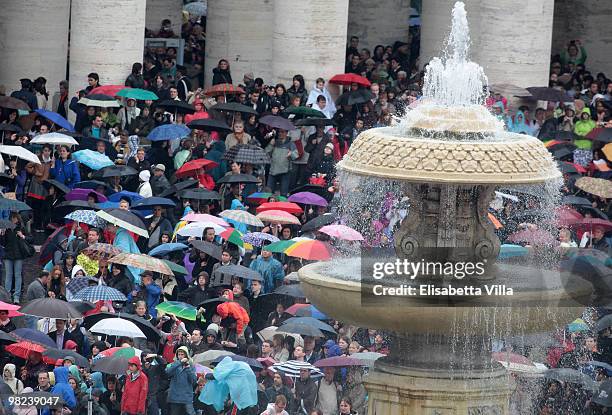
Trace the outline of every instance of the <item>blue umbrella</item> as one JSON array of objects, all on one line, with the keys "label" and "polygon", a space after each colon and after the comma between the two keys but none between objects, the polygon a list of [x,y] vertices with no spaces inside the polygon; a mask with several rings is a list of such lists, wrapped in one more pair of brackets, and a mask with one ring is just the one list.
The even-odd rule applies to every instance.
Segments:
[{"label": "blue umbrella", "polygon": [[119,208],[119,203],[117,202],[105,201],[107,202],[100,203],[95,206],[100,209],[115,209]]},{"label": "blue umbrella", "polygon": [[152,130],[147,137],[150,141],[159,141],[174,140],[182,138],[187,136],[190,134],[191,130],[185,126],[173,124],[165,124],[157,127]]},{"label": "blue umbrella", "polygon": [[48,347],[56,348],[56,343],[48,336],[42,332],[37,330],[26,328],[21,328],[13,331],[11,334],[21,339],[34,342]]},{"label": "blue umbrella", "polygon": [[133,204],[132,209],[141,210],[151,209],[155,206],[170,207],[174,207],[176,206],[175,202],[170,199],[159,197],[149,197],[140,200]]},{"label": "blue umbrella", "polygon": [[500,253],[499,251],[498,259],[506,259],[516,257],[524,256],[528,254],[528,248],[519,245],[507,244],[502,244],[500,248]]},{"label": "blue umbrella", "polygon": [[97,285],[95,286],[91,286],[83,289],[78,292],[73,296],[73,300],[78,300],[95,302],[100,300],[109,301],[126,301],[127,299],[124,294],[114,288],[102,285]]},{"label": "blue umbrella", "polygon": [[330,318],[327,316],[319,310],[313,305],[308,305],[310,306],[303,307],[297,310],[295,314],[296,317],[310,317],[314,318],[318,320],[326,320]]},{"label": "blue umbrella", "polygon": [[182,243],[165,243],[167,244],[162,244],[154,248],[149,251],[148,255],[153,256],[164,256],[172,252],[180,251],[189,248],[188,246]]},{"label": "blue umbrella", "polygon": [[133,203],[134,203],[144,198],[138,193],[127,191],[121,191],[109,196],[108,199],[111,202],[120,202],[121,198],[126,198],[130,200],[132,204]]},{"label": "blue umbrella", "polygon": [[105,227],[106,223],[103,219],[99,218],[93,210],[76,210],[71,213],[65,216],[64,218],[70,220],[78,222],[83,223],[96,227],[101,228]]},{"label": "blue umbrella", "polygon": [[93,170],[99,170],[105,167],[113,166],[114,162],[107,156],[98,152],[87,149],[81,150],[72,153],[72,158],[78,161]]},{"label": "blue umbrella", "polygon": [[72,132],[75,132],[74,127],[71,123],[58,113],[42,109],[37,109],[34,111],[41,116],[51,121],[62,128]]}]

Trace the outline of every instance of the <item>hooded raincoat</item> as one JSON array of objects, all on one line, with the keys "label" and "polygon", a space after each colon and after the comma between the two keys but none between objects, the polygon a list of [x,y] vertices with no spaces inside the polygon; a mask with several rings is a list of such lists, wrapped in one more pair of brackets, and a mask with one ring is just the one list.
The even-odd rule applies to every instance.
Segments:
[{"label": "hooded raincoat", "polygon": [[128,414],[144,414],[146,410],[146,402],[148,390],[148,379],[145,373],[141,369],[141,359],[135,356],[128,360],[128,364],[135,364],[139,370],[135,373],[132,373],[126,376],[124,388],[121,403],[121,412]]},{"label": "hooded raincoat", "polygon": [[65,404],[67,406],[71,409],[75,408],[77,403],[76,398],[71,386],[68,382],[69,373],[69,369],[66,367],[56,367],[53,372],[55,379],[55,386],[52,387],[51,393],[61,396],[61,397]]},{"label": "hooded raincoat", "polygon": [[[193,391],[197,380],[194,368],[191,359],[190,352],[186,346],[180,346],[177,350],[175,356],[175,361],[166,367],[166,373],[170,380],[168,399],[168,403],[189,404],[193,404]],[[183,351],[189,360],[188,365],[185,365],[178,359],[177,355],[179,351]]]}]

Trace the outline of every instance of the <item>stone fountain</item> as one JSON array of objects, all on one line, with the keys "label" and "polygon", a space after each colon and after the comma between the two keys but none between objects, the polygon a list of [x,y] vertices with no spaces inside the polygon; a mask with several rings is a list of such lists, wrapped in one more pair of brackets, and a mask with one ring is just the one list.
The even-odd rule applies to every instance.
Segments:
[{"label": "stone fountain", "polygon": [[[394,259],[450,263],[469,262],[482,264],[485,271],[468,283],[483,288],[485,284],[513,288],[512,296],[504,288],[486,295],[395,295],[377,299],[372,297],[372,287],[380,283],[363,273],[372,257],[342,259],[305,266],[298,273],[307,297],[330,317],[362,327],[382,329],[394,334],[389,356],[379,359],[367,379],[369,414],[386,415],[506,414],[512,386],[506,371],[490,358],[491,338],[542,331],[565,324],[581,312],[585,299],[591,294],[591,286],[577,279],[565,278],[553,269],[536,268],[531,264],[511,265],[496,263],[500,242],[486,213],[497,186],[522,185],[558,186],[560,174],[552,157],[540,141],[533,137],[505,132],[502,123],[483,106],[487,91],[487,80],[481,67],[468,60],[469,34],[464,4],[459,2],[454,7],[448,51],[443,59],[433,58],[427,69],[422,102],[395,127],[371,129],[360,134],[338,167],[343,179],[341,186],[350,187],[350,180],[394,183],[394,189],[409,200],[408,213],[394,235]],[[414,279],[401,282],[406,285],[427,283],[435,286],[464,285],[468,282],[435,275],[416,275]]]}]

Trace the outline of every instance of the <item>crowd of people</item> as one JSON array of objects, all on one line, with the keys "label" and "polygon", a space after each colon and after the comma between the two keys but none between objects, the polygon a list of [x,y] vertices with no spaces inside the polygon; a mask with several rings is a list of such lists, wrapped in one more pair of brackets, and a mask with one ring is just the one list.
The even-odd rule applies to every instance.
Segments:
[{"label": "crowd of people", "polygon": [[[193,18],[184,24],[185,66],[177,64],[175,48],[148,48],[142,64],[135,62],[123,85],[101,85],[99,73],[91,72],[83,88],[71,98],[67,82],[60,83],[60,100],[52,106],[43,77],[21,80],[21,88],[0,99],[0,133],[3,139],[0,210],[3,214],[3,301],[0,305],[0,342],[4,382],[13,394],[48,392],[62,397],[62,413],[127,414],[318,414],[366,414],[367,394],[363,382],[371,362],[388,353],[391,337],[382,331],[342,324],[308,304],[295,273],[304,265],[330,253],[343,237],[323,231],[325,225],[348,222],[340,210],[335,166],[363,130],[391,125],[394,119],[419,104],[424,72],[418,65],[418,32],[410,41],[361,49],[358,37],[351,37],[347,49],[345,74],[331,80],[344,86],[337,99],[328,90],[329,79],[306,79],[297,73],[289,86],[251,74],[232,74],[229,60],[221,59],[212,74],[212,87],[204,89],[202,76],[205,22]],[[587,69],[586,52],[575,40],[551,64],[550,88],[563,96],[511,110],[515,98],[492,85],[486,104],[514,133],[534,135],[545,141],[564,174],[564,210],[557,221],[544,227],[537,195],[502,188],[490,208],[501,242],[524,248],[519,255],[538,256],[543,239],[549,248],[581,248],[602,252],[603,270],[610,271],[610,183],[612,82],[602,73],[593,76]],[[599,324],[608,312],[603,307],[587,309],[580,323],[558,328],[547,347],[547,367],[578,369],[599,383],[612,374],[611,327]],[[512,397],[513,413],[565,414],[606,413],[606,405],[593,390],[573,382],[544,379],[541,397],[527,400],[520,386]],[[387,245],[406,214],[401,195],[388,194],[383,207],[371,210],[371,227],[363,232],[365,246]],[[43,314],[21,316],[18,310],[46,298],[61,301],[78,308],[79,318],[54,318]],[[146,337],[98,332],[91,327],[118,316],[136,325]],[[535,346],[502,341],[497,349],[530,357]],[[173,37],[170,21],[164,21],[160,30],[147,36]],[[23,270],[34,261],[42,268],[32,280]],[[122,254],[142,255],[144,263],[116,259]],[[297,253],[287,248],[310,243],[312,249]],[[32,408],[13,408],[16,413],[31,413]],[[60,410],[47,404],[44,413]],[[595,227],[582,225],[595,218]],[[45,338],[33,337],[33,329]],[[38,254],[32,245],[42,245]]]}]

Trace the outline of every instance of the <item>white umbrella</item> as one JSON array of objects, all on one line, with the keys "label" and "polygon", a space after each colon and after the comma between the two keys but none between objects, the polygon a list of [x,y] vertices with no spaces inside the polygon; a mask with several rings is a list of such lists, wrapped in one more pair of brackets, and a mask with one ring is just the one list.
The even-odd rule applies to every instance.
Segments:
[{"label": "white umbrella", "polygon": [[205,352],[197,354],[193,356],[193,362],[196,364],[200,364],[205,365],[215,360],[220,357],[228,356],[232,356],[235,354],[231,352],[223,350],[210,350]]},{"label": "white umbrella", "polygon": [[267,340],[271,340],[275,333],[282,334],[286,336],[292,336],[295,340],[294,346],[304,346],[304,341],[301,335],[293,333],[288,333],[281,331],[278,327],[274,326],[270,326],[263,329],[258,332],[257,331],[257,335],[262,341]]},{"label": "white umbrella", "polygon": [[31,142],[33,144],[41,144],[64,145],[70,145],[70,146],[79,144],[74,138],[64,134],[58,133],[49,133],[47,134],[42,134],[35,137]]},{"label": "white umbrella", "polygon": [[89,330],[92,332],[114,336],[118,336],[134,338],[146,338],[143,332],[139,329],[137,325],[131,321],[119,318],[110,318],[101,320],[92,326]]},{"label": "white umbrella", "polygon": [[187,12],[193,16],[199,16],[197,17],[206,16],[207,14],[207,1],[205,0],[201,0],[199,1],[195,1],[187,4],[183,7],[183,11]]},{"label": "white umbrella", "polygon": [[376,352],[371,352],[367,351],[369,352],[365,352],[355,353],[349,356],[355,358],[361,360],[365,363],[366,363],[368,367],[374,367],[374,364],[376,360],[380,358],[385,356],[384,354]]},{"label": "white umbrella", "polygon": [[8,155],[15,156],[22,159],[36,164],[40,164],[39,158],[35,154],[24,148],[20,146],[6,145],[0,145],[0,153],[6,154]]},{"label": "white umbrella", "polygon": [[177,234],[181,236],[202,238],[204,229],[209,227],[214,229],[215,233],[217,235],[225,231],[225,228],[219,225],[212,222],[193,222],[188,224],[179,230]]}]

